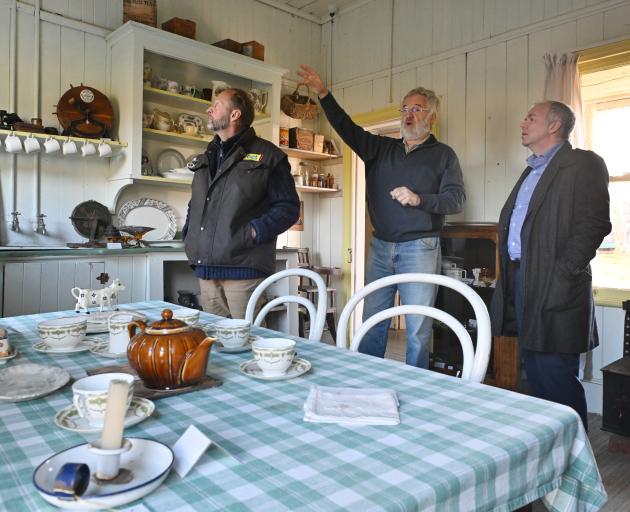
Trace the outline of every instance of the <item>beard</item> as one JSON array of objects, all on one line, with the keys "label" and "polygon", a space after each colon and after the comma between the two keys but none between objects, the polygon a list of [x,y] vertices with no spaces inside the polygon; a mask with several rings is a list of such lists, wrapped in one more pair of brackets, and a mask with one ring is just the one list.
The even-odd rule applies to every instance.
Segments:
[{"label": "beard", "polygon": [[426,137],[429,133],[431,128],[430,124],[425,120],[420,120],[415,123],[412,127],[409,127],[404,124],[401,127],[401,134],[404,140],[415,140],[420,139]]},{"label": "beard", "polygon": [[226,114],[224,117],[216,119],[209,119],[207,125],[208,129],[212,131],[218,131],[226,129],[229,125],[229,114]]}]

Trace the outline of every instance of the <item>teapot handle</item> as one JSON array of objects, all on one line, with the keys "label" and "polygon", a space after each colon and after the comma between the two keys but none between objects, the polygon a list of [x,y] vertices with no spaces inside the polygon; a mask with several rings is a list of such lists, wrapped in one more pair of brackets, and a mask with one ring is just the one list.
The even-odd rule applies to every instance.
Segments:
[{"label": "teapot handle", "polygon": [[141,320],[134,320],[129,323],[127,327],[129,335],[129,339],[131,340],[135,335],[136,331],[136,327],[139,327],[142,332],[146,329],[146,322],[145,322]]}]

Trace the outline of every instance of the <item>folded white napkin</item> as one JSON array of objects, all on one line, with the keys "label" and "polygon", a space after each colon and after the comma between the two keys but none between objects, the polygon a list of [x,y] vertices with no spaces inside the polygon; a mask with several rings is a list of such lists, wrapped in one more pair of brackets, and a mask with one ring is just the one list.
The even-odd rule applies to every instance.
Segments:
[{"label": "folded white napkin", "polygon": [[336,423],[344,425],[396,425],[400,423],[398,407],[399,403],[395,391],[388,389],[366,388],[361,389],[355,388],[343,388],[312,385],[304,406],[304,421],[320,423]]}]

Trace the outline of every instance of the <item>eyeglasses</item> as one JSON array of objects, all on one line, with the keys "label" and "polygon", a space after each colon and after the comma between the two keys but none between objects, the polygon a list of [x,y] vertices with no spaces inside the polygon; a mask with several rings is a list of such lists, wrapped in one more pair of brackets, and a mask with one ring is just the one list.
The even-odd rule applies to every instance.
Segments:
[{"label": "eyeglasses", "polygon": [[414,106],[410,108],[409,108],[405,106],[405,107],[400,108],[400,113],[402,114],[406,114],[410,112],[414,114],[416,114],[420,112],[426,112],[430,111],[430,108],[426,107]]}]

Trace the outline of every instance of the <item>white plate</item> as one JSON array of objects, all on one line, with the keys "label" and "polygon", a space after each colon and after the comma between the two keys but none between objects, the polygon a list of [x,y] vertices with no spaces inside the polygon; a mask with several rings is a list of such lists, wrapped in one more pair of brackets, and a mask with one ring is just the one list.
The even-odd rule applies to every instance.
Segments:
[{"label": "white plate", "polygon": [[[79,433],[83,433],[102,432],[103,426],[93,426],[84,418],[80,417],[74,403],[57,412],[53,420],[57,426],[64,429]],[[129,427],[139,423],[152,415],[156,405],[152,401],[145,398],[133,396],[130,406],[127,410],[124,422],[124,428]]]},{"label": "white plate", "polygon": [[147,241],[146,244],[150,247],[157,247],[178,248],[184,248],[184,240],[160,240],[158,241]]},{"label": "white plate", "polygon": [[[168,475],[174,462],[174,454],[169,447],[157,441],[138,438],[127,438],[132,444],[131,449],[121,455],[121,468],[129,471],[133,478],[120,483],[112,482],[101,484],[94,478],[90,478],[90,482],[80,501],[63,500],[53,495],[54,481],[61,466],[66,463],[80,461],[88,465],[92,474],[96,472],[96,455],[88,449],[87,443],[75,446],[55,454],[38,466],[33,473],[33,483],[43,499],[55,506],[66,509],[80,510],[118,507],[144,497],[158,487]],[[87,506],[86,501],[92,506]]]},{"label": "white plate", "polygon": [[0,370],[0,401],[16,402],[30,400],[44,396],[53,392],[65,385],[70,379],[70,374],[64,369],[57,366],[27,363],[12,366],[6,369]]},{"label": "white plate", "polygon": [[[156,162],[157,172],[161,174],[166,171],[169,171],[175,169],[180,169],[186,167],[186,161],[184,156],[177,150],[169,148],[162,151],[158,154]],[[137,225],[136,223],[131,225]]]},{"label": "white plate", "polygon": [[118,213],[118,226],[143,226],[155,228],[144,235],[143,239],[148,241],[155,240],[172,240],[176,234],[177,228],[177,224],[175,215],[171,207],[162,201],[150,198],[141,198],[128,201],[124,203]]},{"label": "white plate", "polygon": [[5,364],[10,360],[14,358],[18,355],[18,351],[14,346],[10,349],[12,350],[10,354],[9,355],[4,357],[0,357],[0,365],[4,365]]},{"label": "white plate", "polygon": [[115,353],[109,352],[109,341],[102,340],[99,342],[94,342],[89,349],[92,354],[102,357],[114,359],[123,358],[127,357],[127,352]]},{"label": "white plate", "polygon": [[304,359],[296,357],[287,371],[286,374],[278,376],[264,376],[256,361],[252,360],[241,363],[240,368],[241,372],[250,377],[262,380],[273,381],[291,379],[303,375],[311,369],[311,363]]},{"label": "white plate", "polygon": [[31,346],[34,350],[42,353],[53,354],[66,354],[82,352],[89,350],[94,342],[102,342],[102,338],[86,336],[83,340],[79,342],[76,346],[68,348],[53,348],[49,346],[43,341],[36,342]]}]

